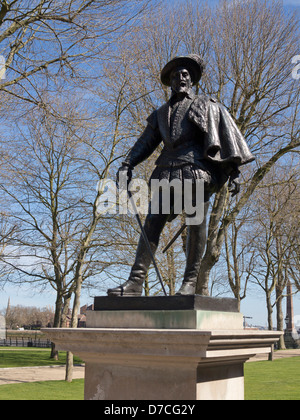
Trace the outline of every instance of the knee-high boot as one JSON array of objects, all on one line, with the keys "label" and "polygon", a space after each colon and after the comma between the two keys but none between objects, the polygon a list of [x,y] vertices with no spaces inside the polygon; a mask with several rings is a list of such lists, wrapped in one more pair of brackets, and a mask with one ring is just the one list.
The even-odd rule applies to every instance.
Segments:
[{"label": "knee-high boot", "polygon": [[[130,275],[128,279],[124,284],[112,289],[108,289],[107,294],[110,296],[141,296],[143,289],[143,285],[152,260],[146,244],[142,235],[141,234],[136,253],[135,261],[132,267]],[[166,222],[166,215],[148,215],[146,219],[144,228],[153,254],[154,256],[158,246],[160,234]]]},{"label": "knee-high boot", "polygon": [[187,245],[186,252],[186,266],[182,285],[176,295],[191,295],[195,294],[197,280],[200,268],[201,260],[203,256],[206,245],[206,217],[209,203],[205,203],[205,207],[204,218],[203,222],[199,225],[192,225],[188,227]]}]

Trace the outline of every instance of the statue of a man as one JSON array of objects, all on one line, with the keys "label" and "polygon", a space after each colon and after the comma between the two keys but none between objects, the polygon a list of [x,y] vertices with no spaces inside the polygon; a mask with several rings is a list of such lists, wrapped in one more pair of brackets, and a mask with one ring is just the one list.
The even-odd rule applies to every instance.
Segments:
[{"label": "statue of a man", "polygon": [[[199,270],[206,243],[206,219],[210,196],[216,192],[229,180],[229,188],[233,195],[239,192],[239,166],[251,162],[254,158],[237,126],[225,108],[210,97],[203,95],[196,96],[193,92],[192,86],[198,83],[201,78],[204,68],[203,60],[197,55],[192,55],[176,57],[166,64],[161,73],[161,80],[164,85],[172,87],[172,94],[170,100],[147,118],[148,126],[129,152],[118,173],[125,173],[130,181],[133,168],[148,158],[163,141],[164,147],[156,163],[156,167],[150,179],[160,180],[166,179],[171,182],[175,179],[182,181],[189,179],[194,183],[201,178],[204,182],[204,220],[199,224],[188,226],[186,253],[186,266],[182,285],[177,295],[194,295]],[[121,286],[108,290],[108,296],[140,296],[143,290],[143,286],[151,261],[151,257],[142,236],[138,244],[135,261],[132,267],[129,279]],[[161,210],[156,214],[151,214],[151,206],[145,221],[144,228],[154,255],[158,246],[160,235],[167,221],[174,219],[174,201],[170,214],[164,214]],[[190,200],[194,200],[193,193]]]}]

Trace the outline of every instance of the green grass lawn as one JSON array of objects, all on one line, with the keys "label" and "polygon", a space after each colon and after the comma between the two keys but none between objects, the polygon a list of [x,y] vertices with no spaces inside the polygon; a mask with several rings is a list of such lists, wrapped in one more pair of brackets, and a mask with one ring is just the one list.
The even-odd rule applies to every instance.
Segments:
[{"label": "green grass lawn", "polygon": [[20,384],[0,385],[0,401],[7,400],[57,400],[84,400],[84,379],[77,379],[69,383],[65,381],[48,381]]},{"label": "green grass lawn", "polygon": [[[291,358],[279,359],[272,362],[265,361],[245,363],[245,400],[300,400],[300,357],[293,357]],[[84,379],[79,379],[69,383],[62,381],[49,381],[20,384],[0,385],[0,400],[82,400],[84,391]],[[59,362],[50,360],[50,349],[26,349],[22,350],[0,349],[0,368],[7,367],[40,366],[65,363],[65,353],[60,351],[60,358]],[[75,363],[80,363],[79,359],[75,357]]]},{"label": "green grass lawn", "polygon": [[[0,385],[0,400],[83,400],[84,392],[84,379],[78,379],[70,383],[63,381],[45,381],[29,383],[4,385]],[[66,352],[59,352],[59,361],[50,359],[50,349],[15,348],[9,347],[0,347],[0,368],[40,366],[63,365],[66,363]],[[78,357],[74,356],[74,363],[79,365],[82,361]]]},{"label": "green grass lawn", "polygon": [[300,357],[291,357],[293,358],[278,359],[271,362],[266,361],[246,363],[245,366],[245,400],[300,400]]},{"label": "green grass lawn", "polygon": [[[50,349],[35,349],[5,348],[0,348],[0,368],[16,367],[37,366],[41,366],[60,365],[66,363],[66,352],[59,352],[59,361],[50,358]],[[83,363],[78,357],[74,356],[74,364],[78,364]]]}]

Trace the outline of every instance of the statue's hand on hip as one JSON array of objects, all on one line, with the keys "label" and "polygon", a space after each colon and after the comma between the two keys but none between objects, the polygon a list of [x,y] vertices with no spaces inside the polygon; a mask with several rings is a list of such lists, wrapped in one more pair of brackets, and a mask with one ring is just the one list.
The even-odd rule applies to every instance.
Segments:
[{"label": "statue's hand on hip", "polygon": [[240,191],[240,182],[238,178],[231,178],[230,176],[228,187],[229,191],[233,197],[239,193]]}]

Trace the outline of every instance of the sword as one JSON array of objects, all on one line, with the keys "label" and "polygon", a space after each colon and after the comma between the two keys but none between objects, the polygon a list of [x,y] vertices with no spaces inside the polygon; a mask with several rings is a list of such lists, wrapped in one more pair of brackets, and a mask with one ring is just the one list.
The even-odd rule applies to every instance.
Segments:
[{"label": "sword", "polygon": [[147,247],[150,257],[151,255],[152,262],[156,271],[156,273],[158,277],[163,291],[165,296],[167,296],[167,294],[164,286],[163,281],[161,276],[157,265],[152,251],[151,248],[147,235],[143,226],[134,201],[132,198],[132,196],[131,192],[127,189],[128,196],[134,212],[141,231],[142,235]]},{"label": "sword", "polygon": [[163,252],[164,253],[169,249],[181,234],[183,232],[187,225],[184,223],[176,234],[173,238],[164,249]]}]

